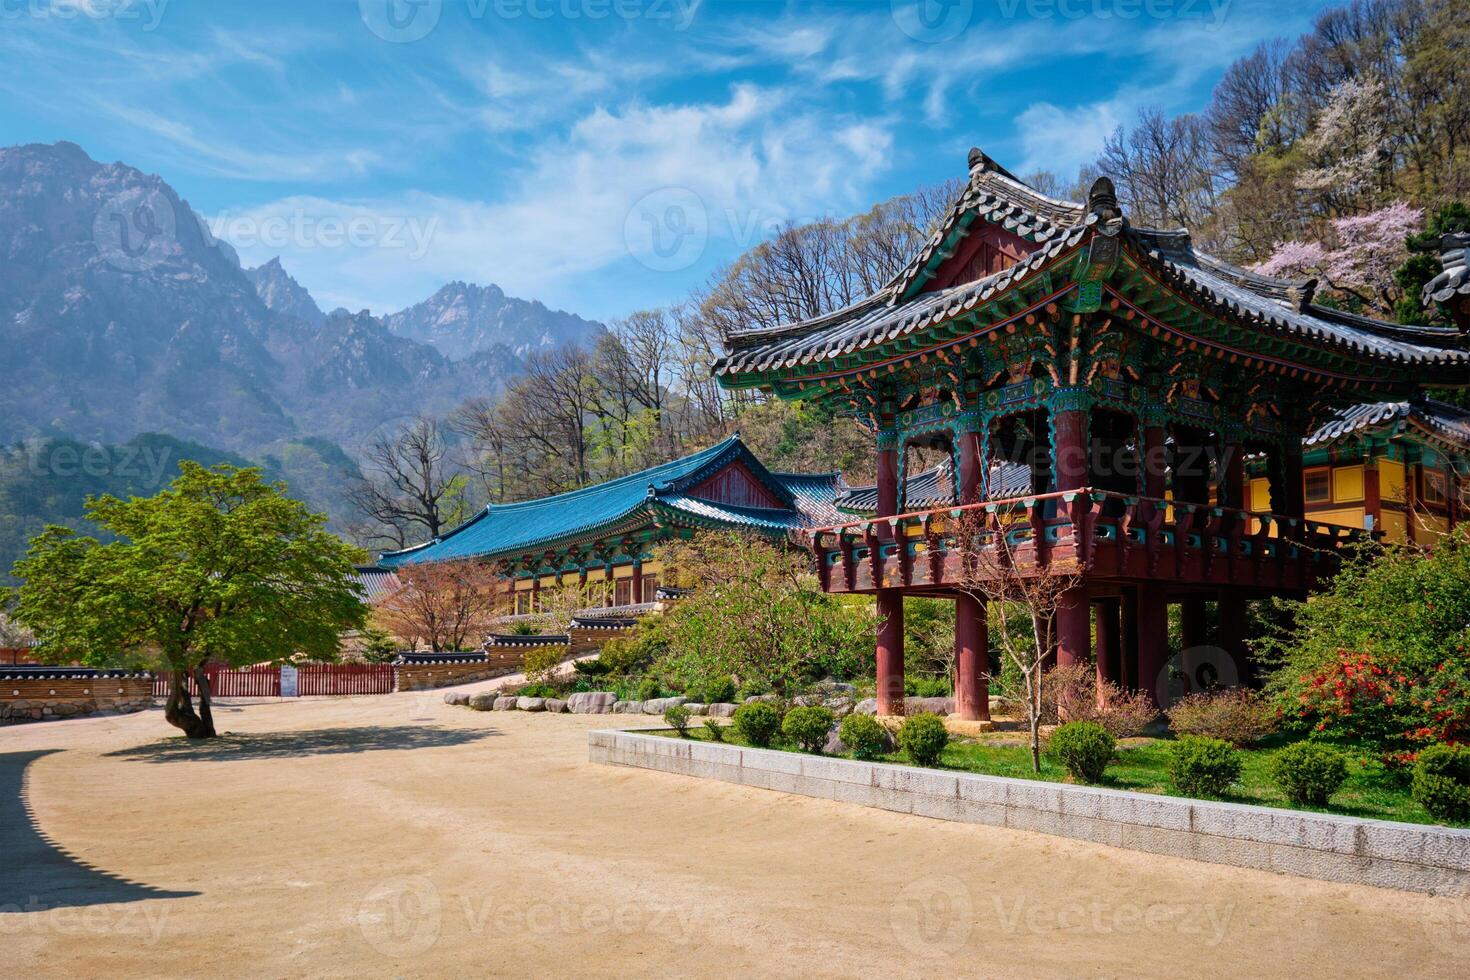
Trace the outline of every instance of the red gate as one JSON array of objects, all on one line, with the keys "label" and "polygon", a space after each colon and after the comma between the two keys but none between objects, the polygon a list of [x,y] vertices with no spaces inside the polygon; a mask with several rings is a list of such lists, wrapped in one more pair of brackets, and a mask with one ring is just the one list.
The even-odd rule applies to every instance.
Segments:
[{"label": "red gate", "polygon": [[345,664],[312,664],[302,665],[297,668],[297,691],[299,695],[348,695],[393,693],[394,687],[394,667],[390,664],[368,664],[349,663]]}]

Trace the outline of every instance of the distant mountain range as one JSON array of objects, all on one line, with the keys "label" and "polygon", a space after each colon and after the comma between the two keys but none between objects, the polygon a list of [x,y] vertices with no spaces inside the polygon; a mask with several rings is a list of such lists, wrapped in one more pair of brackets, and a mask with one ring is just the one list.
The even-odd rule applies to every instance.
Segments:
[{"label": "distant mountain range", "polygon": [[506,295],[497,287],[453,282],[423,302],[387,317],[337,310],[327,315],[277,259],[246,270],[231,246],[215,239],[195,212],[164,180],[121,163],[99,164],[73,143],[0,147],[0,447],[35,438],[69,438],[115,446],[148,432],[254,459],[308,451],[335,472],[375,433],[415,413],[443,414],[470,396],[493,395],[522,368],[523,357],[534,351],[597,338],[602,325]]}]

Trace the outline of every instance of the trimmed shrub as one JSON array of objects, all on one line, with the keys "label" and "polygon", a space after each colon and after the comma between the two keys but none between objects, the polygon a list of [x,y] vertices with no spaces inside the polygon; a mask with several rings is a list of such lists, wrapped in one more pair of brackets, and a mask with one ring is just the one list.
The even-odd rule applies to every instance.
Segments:
[{"label": "trimmed shrub", "polygon": [[919,677],[910,676],[905,679],[905,696],[926,697],[949,697],[952,693],[951,683],[947,677]]},{"label": "trimmed shrub", "polygon": [[1195,693],[1184,696],[1166,711],[1172,730],[1179,735],[1196,735],[1220,739],[1239,747],[1251,745],[1274,733],[1278,727],[1278,711],[1266,697],[1247,688],[1238,687],[1221,691]]},{"label": "trimmed shrub", "polygon": [[692,700],[705,704],[728,703],[734,700],[736,692],[736,687],[732,678],[727,675],[708,678],[697,682],[689,686],[685,693]]},{"label": "trimmed shrub", "polygon": [[781,725],[781,715],[772,704],[765,702],[751,702],[742,705],[735,711],[732,721],[737,731],[748,744],[757,747],[768,747]]},{"label": "trimmed shrub", "polygon": [[1414,769],[1411,785],[1412,796],[1435,820],[1462,822],[1470,821],[1470,747],[1442,744],[1429,747],[1420,752]]},{"label": "trimmed shrub", "polygon": [[1348,772],[1345,756],[1337,749],[1320,743],[1300,742],[1285,748],[1275,756],[1271,765],[1271,775],[1278,788],[1294,803],[1306,805],[1325,806],[1330,798],[1347,778]]},{"label": "trimmed shrub", "polygon": [[1116,747],[1115,739],[1103,726],[1095,722],[1081,721],[1060,725],[1052,734],[1049,741],[1048,750],[1063,766],[1074,779],[1093,785],[1100,781],[1108,764],[1113,759]]},{"label": "trimmed shrub", "polygon": [[839,729],[839,737],[852,753],[854,758],[861,760],[871,760],[886,752],[890,746],[890,738],[886,729],[872,716],[853,713],[844,718]]},{"label": "trimmed shrub", "polygon": [[782,732],[804,751],[820,754],[826,742],[830,730],[835,722],[835,715],[827,708],[815,706],[792,708],[786,715],[782,723]]},{"label": "trimmed shrub", "polygon": [[1242,765],[1239,755],[1231,745],[1223,740],[1200,736],[1182,736],[1172,747],[1168,769],[1170,778],[1176,790],[1190,796],[1221,796],[1240,777]]},{"label": "trimmed shrub", "polygon": [[917,765],[932,766],[937,763],[949,741],[949,733],[938,715],[926,712],[907,717],[899,728],[898,742],[910,759]]},{"label": "trimmed shrub", "polygon": [[741,684],[737,691],[736,700],[743,701],[747,698],[771,693],[771,684],[763,678],[754,677],[746,680]]},{"label": "trimmed shrub", "polygon": [[560,689],[548,683],[534,683],[525,686],[515,692],[517,696],[551,698],[559,697],[562,693]]},{"label": "trimmed shrub", "polygon": [[657,680],[651,677],[645,677],[638,682],[633,690],[631,700],[638,700],[643,701],[655,699],[661,696],[662,690]]},{"label": "trimmed shrub", "polygon": [[686,738],[690,717],[690,711],[682,705],[674,705],[666,709],[664,713],[664,720],[677,734],[681,738]]},{"label": "trimmed shrub", "polygon": [[724,742],[724,727],[713,718],[706,718],[704,722],[704,728],[710,740],[714,742]]},{"label": "trimmed shrub", "polygon": [[523,660],[523,672],[528,680],[534,684],[541,685],[550,684],[556,676],[563,659],[568,653],[568,647],[564,645],[533,647],[527,651]]}]

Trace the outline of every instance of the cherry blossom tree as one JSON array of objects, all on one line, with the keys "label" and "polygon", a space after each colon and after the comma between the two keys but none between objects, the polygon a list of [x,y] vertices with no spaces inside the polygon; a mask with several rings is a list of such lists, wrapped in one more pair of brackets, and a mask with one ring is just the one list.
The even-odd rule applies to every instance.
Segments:
[{"label": "cherry blossom tree", "polygon": [[1278,243],[1269,258],[1255,267],[1255,272],[1282,278],[1315,276],[1327,288],[1359,302],[1367,312],[1392,318],[1400,290],[1394,273],[1408,257],[1406,239],[1420,230],[1423,224],[1423,210],[1401,201],[1367,214],[1339,218],[1330,222],[1328,233],[1321,241],[1290,241]]}]

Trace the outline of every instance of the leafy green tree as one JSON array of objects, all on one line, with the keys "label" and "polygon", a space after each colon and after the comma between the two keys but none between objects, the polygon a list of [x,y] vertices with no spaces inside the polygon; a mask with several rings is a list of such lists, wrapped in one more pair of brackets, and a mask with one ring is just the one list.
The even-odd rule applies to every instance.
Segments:
[{"label": "leafy green tree", "polygon": [[[365,556],[324,529],[325,519],[284,494],[284,485],[263,483],[259,471],[223,464],[210,469],[185,460],[179,477],[154,497],[123,500],[108,495],[87,499],[87,518],[117,539],[106,544],[59,526],[47,526],[13,570],[20,580],[15,615],[37,634],[40,656],[52,662],[80,661],[91,665],[141,667],[167,672],[172,680],[164,717],[192,739],[215,736],[205,664],[215,662],[233,666],[284,660],[300,653],[323,661],[336,658],[341,632],[364,627],[368,611],[353,579],[353,566]],[[200,693],[197,713],[186,682],[192,675]]]}]

